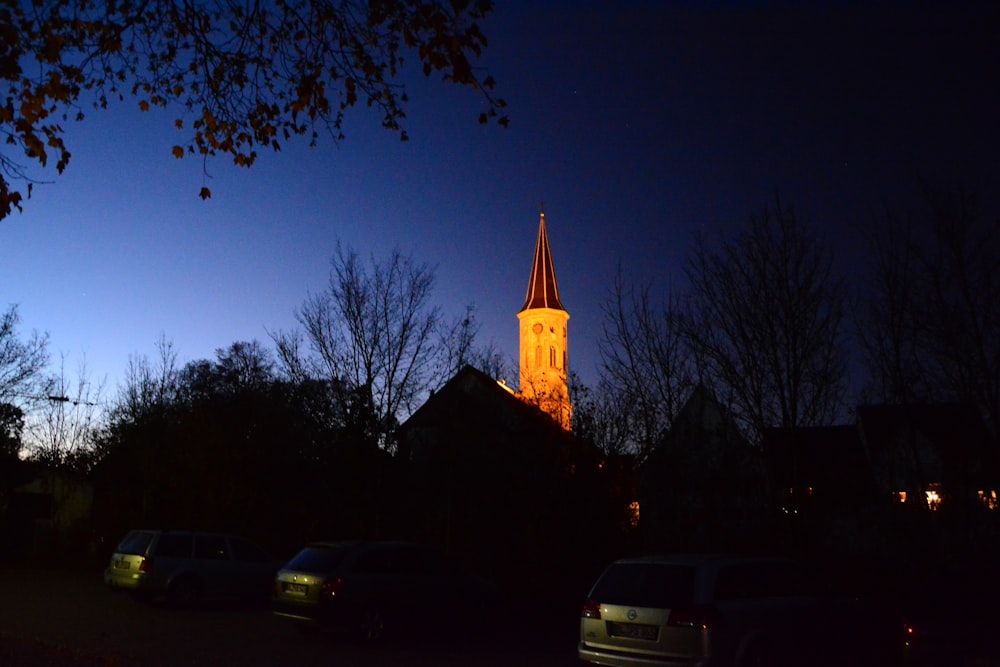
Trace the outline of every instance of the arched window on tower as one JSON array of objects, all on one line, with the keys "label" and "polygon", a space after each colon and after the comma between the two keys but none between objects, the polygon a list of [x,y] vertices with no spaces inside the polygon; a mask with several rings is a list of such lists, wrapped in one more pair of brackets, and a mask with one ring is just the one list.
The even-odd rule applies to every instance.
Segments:
[{"label": "arched window on tower", "polygon": [[556,352],[554,347],[550,347],[550,360],[549,358],[550,367],[555,368],[556,366]]},{"label": "arched window on tower", "polygon": [[537,345],[535,352],[535,367],[538,368],[541,366],[541,347]]}]

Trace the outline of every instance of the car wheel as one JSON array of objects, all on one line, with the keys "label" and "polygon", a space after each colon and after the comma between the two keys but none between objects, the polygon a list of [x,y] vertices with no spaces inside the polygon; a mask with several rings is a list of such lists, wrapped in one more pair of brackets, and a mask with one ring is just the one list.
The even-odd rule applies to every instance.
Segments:
[{"label": "car wheel", "polygon": [[192,577],[184,577],[173,582],[170,586],[167,592],[167,599],[173,605],[179,607],[185,607],[190,606],[197,602],[201,594],[201,588],[198,581]]},{"label": "car wheel", "polygon": [[366,642],[378,642],[384,640],[386,635],[386,620],[384,612],[378,607],[370,607],[365,610],[362,618],[361,635]]}]

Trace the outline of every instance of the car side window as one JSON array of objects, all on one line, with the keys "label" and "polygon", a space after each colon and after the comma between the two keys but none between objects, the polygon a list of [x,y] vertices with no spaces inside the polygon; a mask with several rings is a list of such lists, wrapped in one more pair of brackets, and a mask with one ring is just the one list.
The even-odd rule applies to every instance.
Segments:
[{"label": "car side window", "polygon": [[797,566],[793,563],[774,561],[754,561],[733,564],[723,568],[719,573],[715,584],[715,600],[735,600],[761,598],[786,597],[800,594],[802,587],[801,577]]},{"label": "car side window", "polygon": [[354,572],[366,574],[387,573],[392,571],[392,555],[389,548],[381,547],[375,547],[358,556],[353,568]]},{"label": "car side window", "polygon": [[226,538],[222,536],[204,535],[198,535],[195,541],[195,557],[200,559],[213,560],[230,560],[229,550]]},{"label": "car side window", "polygon": [[268,553],[262,548],[246,539],[231,536],[230,541],[234,559],[243,562],[252,562],[259,563],[271,561],[272,559]]},{"label": "car side window", "polygon": [[416,573],[426,575],[438,575],[447,574],[454,569],[449,561],[441,554],[435,550],[428,548],[414,548],[403,557],[407,560],[401,565],[408,572]]},{"label": "car side window", "polygon": [[155,550],[156,556],[178,558],[191,558],[193,542],[192,535],[188,534],[176,534],[166,533],[160,535]]},{"label": "car side window", "polygon": [[429,555],[428,550],[420,548],[396,548],[393,559],[394,571],[404,574],[427,574],[430,568]]}]

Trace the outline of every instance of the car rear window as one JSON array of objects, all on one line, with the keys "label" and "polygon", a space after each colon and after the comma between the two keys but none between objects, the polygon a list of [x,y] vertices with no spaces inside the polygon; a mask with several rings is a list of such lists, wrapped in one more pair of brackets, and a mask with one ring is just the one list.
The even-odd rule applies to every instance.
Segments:
[{"label": "car rear window", "polygon": [[137,555],[144,555],[147,550],[154,533],[147,531],[132,531],[125,536],[116,549],[117,553]]},{"label": "car rear window", "polygon": [[590,597],[600,603],[615,604],[668,609],[689,605],[693,602],[694,597],[696,568],[690,565],[642,563],[618,563],[609,567],[595,585]]},{"label": "car rear window", "polygon": [[328,546],[324,545],[313,545],[304,548],[285,565],[285,569],[307,572],[322,573],[329,572],[337,568],[349,549],[347,545]]}]

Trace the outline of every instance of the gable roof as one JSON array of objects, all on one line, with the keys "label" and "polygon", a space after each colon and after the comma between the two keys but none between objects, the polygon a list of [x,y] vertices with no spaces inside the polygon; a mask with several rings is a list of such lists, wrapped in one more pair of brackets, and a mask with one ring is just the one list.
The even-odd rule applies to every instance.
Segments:
[{"label": "gable roof", "polygon": [[735,444],[745,445],[749,444],[727,408],[720,402],[712,391],[702,383],[698,383],[692,390],[687,400],[678,411],[671,423],[670,431],[673,438],[697,437],[704,438],[709,437]]},{"label": "gable roof", "polygon": [[533,443],[544,442],[562,446],[581,447],[580,442],[537,406],[523,401],[496,380],[467,364],[401,425],[397,432],[401,446],[410,449],[421,440],[442,438],[445,433],[454,435],[458,434],[480,442],[502,442]]},{"label": "gable roof", "polygon": [[904,405],[866,405],[858,408],[857,418],[861,436],[872,458],[880,459],[896,456],[902,451],[919,447],[929,454],[920,461],[927,469],[923,472],[935,476],[976,473],[996,482],[1000,476],[1000,453],[978,409],[970,403],[925,403]]},{"label": "gable roof", "polygon": [[874,484],[870,465],[859,436],[857,427],[852,424],[820,427],[780,428],[769,429],[763,434],[762,445],[765,462],[772,480],[777,488],[827,487],[832,491],[852,489],[872,489]]}]

